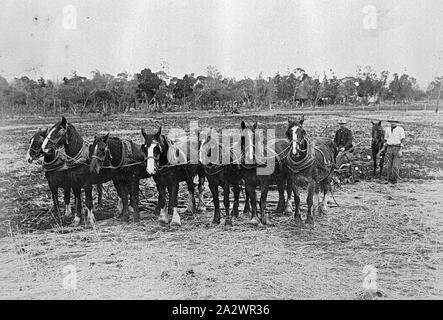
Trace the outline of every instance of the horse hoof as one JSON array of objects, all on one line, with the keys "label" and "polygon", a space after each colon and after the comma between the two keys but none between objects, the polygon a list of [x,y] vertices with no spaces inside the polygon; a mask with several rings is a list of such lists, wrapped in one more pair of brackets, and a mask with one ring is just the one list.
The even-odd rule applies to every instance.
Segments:
[{"label": "horse hoof", "polygon": [[283,208],[279,207],[278,206],[274,212],[277,214],[282,214],[284,212]]},{"label": "horse hoof", "polygon": [[216,219],[218,218],[214,218],[212,222],[212,224],[216,225],[220,224],[220,218]]},{"label": "horse hoof", "polygon": [[290,214],[294,211],[293,210],[291,206],[286,206],[285,211],[284,210],[285,214]]},{"label": "horse hoof", "polygon": [[257,226],[260,224],[259,220],[255,217],[251,219],[249,223],[252,225]]},{"label": "horse hoof", "polygon": [[231,228],[233,226],[232,221],[231,219],[226,219],[225,222],[225,228]]},{"label": "horse hoof", "polygon": [[169,222],[168,218],[165,216],[161,217],[159,217],[159,220],[158,218],[159,223],[167,225]]},{"label": "horse hoof", "polygon": [[275,224],[267,217],[263,219],[262,220],[262,224],[265,225],[270,226],[274,226]]},{"label": "horse hoof", "polygon": [[72,223],[73,226],[76,227],[80,226],[81,220],[79,217],[75,217]]},{"label": "horse hoof", "polygon": [[140,221],[140,214],[135,214],[133,215],[134,223],[139,223]]},{"label": "horse hoof", "polygon": [[181,226],[181,221],[179,220],[172,220],[171,222],[171,226]]},{"label": "horse hoof", "polygon": [[314,225],[314,220],[313,218],[308,216],[305,222],[305,224],[309,225],[313,227]]},{"label": "horse hoof", "polygon": [[71,215],[71,208],[69,207],[67,207],[65,211],[65,215],[64,213],[65,218],[69,218]]},{"label": "horse hoof", "polygon": [[299,227],[305,227],[305,223],[303,221],[300,217],[298,217],[294,219],[295,225]]},{"label": "horse hoof", "polygon": [[320,214],[325,214],[323,215],[327,214],[327,210],[328,211],[326,206],[320,206],[319,211]]}]

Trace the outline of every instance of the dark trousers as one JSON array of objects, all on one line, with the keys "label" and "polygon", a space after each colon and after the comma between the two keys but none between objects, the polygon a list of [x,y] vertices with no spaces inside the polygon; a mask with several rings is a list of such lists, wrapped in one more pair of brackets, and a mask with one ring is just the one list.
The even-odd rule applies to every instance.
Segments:
[{"label": "dark trousers", "polygon": [[387,146],[386,154],[385,157],[387,173],[387,179],[388,181],[397,182],[397,181],[400,177],[399,178],[399,173],[401,161],[401,157],[399,156],[399,152],[401,148],[400,146]]}]

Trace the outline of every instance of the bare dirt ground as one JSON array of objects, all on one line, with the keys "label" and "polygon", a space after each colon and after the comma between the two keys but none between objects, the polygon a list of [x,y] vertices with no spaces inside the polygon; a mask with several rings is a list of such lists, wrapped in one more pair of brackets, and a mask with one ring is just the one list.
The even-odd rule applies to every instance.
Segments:
[{"label": "bare dirt ground", "polygon": [[[206,211],[195,215],[182,214],[183,225],[179,228],[159,225],[153,211],[156,192],[150,179],[142,181],[141,224],[124,224],[111,218],[116,210],[115,192],[111,184],[105,185],[104,206],[97,213],[99,221],[95,230],[88,227],[75,229],[69,227],[70,221],[53,216],[50,211],[52,203],[46,181],[39,165],[28,165],[25,161],[26,148],[31,135],[37,128],[51,124],[58,120],[54,118],[14,119],[0,122],[0,277],[0,298],[7,299],[106,299],[175,299],[365,299],[362,283],[365,276],[362,272],[365,266],[372,265],[377,268],[378,299],[443,299],[443,199],[441,195],[443,160],[443,117],[430,112],[403,112],[399,114],[408,135],[401,182],[395,186],[381,184],[379,180],[371,178],[370,143],[370,119],[387,119],[391,113],[338,112],[321,110],[306,112],[306,130],[313,135],[331,136],[336,128],[336,119],[346,115],[357,142],[363,141],[358,150],[355,161],[360,168],[360,182],[335,188],[334,194],[338,206],[329,195],[330,208],[327,215],[316,217],[315,229],[302,229],[294,226],[291,216],[270,214],[275,226],[253,227],[248,224],[249,217],[241,215],[230,230],[211,225],[213,211],[210,203]],[[89,118],[67,117],[90,142],[95,133],[109,132],[141,142],[140,127],[154,131],[160,125],[167,129],[177,125],[188,130],[188,121],[198,119],[200,126],[213,126],[217,128],[232,128],[242,120],[258,121],[261,128],[276,128],[276,137],[283,137],[288,113],[279,111],[226,116],[215,114],[189,113],[148,116],[140,115]],[[63,288],[64,268],[69,265],[76,267],[77,289],[72,292]],[[271,213],[276,205],[277,195],[274,190],[268,197]],[[182,188],[180,205],[184,208],[186,188]],[[302,210],[306,211],[305,193],[302,193]],[[206,201],[211,201],[206,187]]]}]

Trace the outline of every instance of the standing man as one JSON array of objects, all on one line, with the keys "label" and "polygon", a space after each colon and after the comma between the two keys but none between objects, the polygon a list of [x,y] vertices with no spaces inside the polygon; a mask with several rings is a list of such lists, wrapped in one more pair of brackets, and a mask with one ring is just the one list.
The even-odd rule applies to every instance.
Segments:
[{"label": "standing man", "polygon": [[399,178],[399,174],[400,166],[402,155],[402,148],[404,147],[405,133],[403,128],[398,125],[399,121],[393,118],[387,121],[391,124],[391,127],[385,129],[385,144],[382,150],[386,149],[385,160],[387,164],[387,180],[385,184],[391,183],[396,184]]}]

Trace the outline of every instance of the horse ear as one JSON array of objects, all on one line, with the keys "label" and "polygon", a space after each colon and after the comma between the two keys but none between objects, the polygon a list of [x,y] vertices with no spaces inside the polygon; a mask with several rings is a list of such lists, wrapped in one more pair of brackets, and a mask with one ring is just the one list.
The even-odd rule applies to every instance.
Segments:
[{"label": "horse ear", "polygon": [[161,133],[162,127],[160,126],[158,131],[155,135],[154,137],[157,141],[161,136]]},{"label": "horse ear", "polygon": [[378,126],[381,126],[382,123],[381,119],[378,124]]},{"label": "horse ear", "polygon": [[288,118],[288,124],[291,124],[292,122],[291,118],[289,116]]},{"label": "horse ear", "polygon": [[258,125],[257,121],[256,121],[253,126],[254,131],[256,129]]},{"label": "horse ear", "polygon": [[108,132],[104,137],[104,142],[107,143],[107,141],[109,138],[110,133]]},{"label": "horse ear", "polygon": [[141,128],[141,133],[144,138],[146,138],[147,135],[144,129],[145,128]]},{"label": "horse ear", "polygon": [[65,117],[63,115],[62,118],[61,124],[64,129],[66,129],[67,123],[67,121]]},{"label": "horse ear", "polygon": [[48,128],[47,128],[43,130],[42,128],[41,132],[42,130],[42,135],[47,136],[48,130]]},{"label": "horse ear", "polygon": [[246,125],[244,121],[241,121],[241,128],[242,130],[246,129]]},{"label": "horse ear", "polygon": [[301,115],[299,122],[302,126],[304,122],[304,119],[305,121],[304,115]]}]

